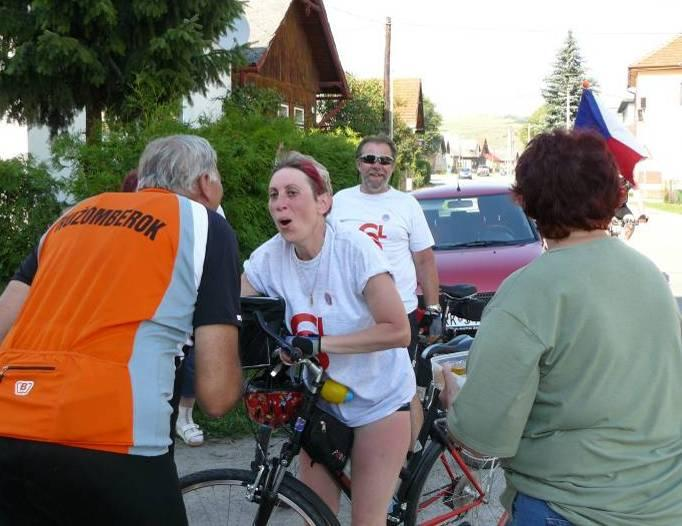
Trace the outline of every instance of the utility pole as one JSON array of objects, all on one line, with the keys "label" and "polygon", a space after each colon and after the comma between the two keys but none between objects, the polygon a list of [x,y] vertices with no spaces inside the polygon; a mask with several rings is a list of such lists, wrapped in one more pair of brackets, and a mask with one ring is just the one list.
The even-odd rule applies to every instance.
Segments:
[{"label": "utility pole", "polygon": [[392,101],[391,85],[390,66],[391,34],[391,17],[386,17],[385,36],[385,46],[384,69],[384,118],[385,130],[388,137],[392,139],[393,137]]}]

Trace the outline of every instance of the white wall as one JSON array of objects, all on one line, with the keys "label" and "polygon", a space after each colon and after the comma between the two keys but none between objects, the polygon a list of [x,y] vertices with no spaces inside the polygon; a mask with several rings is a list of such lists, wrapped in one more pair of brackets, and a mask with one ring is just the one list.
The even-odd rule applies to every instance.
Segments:
[{"label": "white wall", "polygon": [[[182,115],[182,120],[187,123],[195,123],[201,116],[215,122],[222,114],[222,101],[231,90],[231,79],[230,75],[221,75],[221,81],[222,85],[215,83],[208,86],[207,93],[204,95],[196,93],[191,96],[191,104],[188,98],[183,100]],[[249,26],[245,19],[241,19],[236,22],[234,31],[228,31],[219,38],[218,47],[225,49],[230,49],[237,45],[241,45],[247,42],[249,37],[250,31]]]},{"label": "white wall", "polygon": [[664,179],[682,180],[682,157],[680,153],[680,146],[682,139],[682,72],[669,72],[639,72],[637,79],[637,108],[641,108],[641,98],[646,96],[646,108],[643,113],[643,120],[636,120],[636,132],[638,139],[644,143],[652,155],[652,159],[662,170]]}]

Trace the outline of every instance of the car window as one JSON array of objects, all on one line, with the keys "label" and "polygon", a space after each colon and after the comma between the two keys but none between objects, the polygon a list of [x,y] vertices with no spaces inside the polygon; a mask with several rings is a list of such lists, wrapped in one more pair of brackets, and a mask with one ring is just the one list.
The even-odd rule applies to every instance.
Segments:
[{"label": "car window", "polygon": [[476,246],[531,243],[538,239],[537,232],[523,211],[511,198],[510,194],[498,194],[481,196],[419,200],[435,241],[434,249],[454,248],[458,246]]}]

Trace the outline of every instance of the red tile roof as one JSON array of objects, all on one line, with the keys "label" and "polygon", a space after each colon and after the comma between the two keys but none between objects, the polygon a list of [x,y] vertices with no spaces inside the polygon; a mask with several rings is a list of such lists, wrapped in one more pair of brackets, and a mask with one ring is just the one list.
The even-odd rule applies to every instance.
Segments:
[{"label": "red tile roof", "polygon": [[633,87],[638,72],[644,70],[669,69],[682,69],[682,34],[679,34],[666,45],[653,52],[628,68],[628,85]]},{"label": "red tile roof", "polygon": [[423,104],[421,80],[417,78],[410,78],[406,79],[396,79],[392,81],[393,97],[393,111],[405,124],[414,129],[419,131],[423,130]]}]

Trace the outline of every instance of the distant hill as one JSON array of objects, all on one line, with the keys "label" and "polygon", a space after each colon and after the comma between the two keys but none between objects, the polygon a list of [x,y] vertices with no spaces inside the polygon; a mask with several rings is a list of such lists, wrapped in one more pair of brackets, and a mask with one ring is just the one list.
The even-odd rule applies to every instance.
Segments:
[{"label": "distant hill", "polygon": [[488,140],[489,149],[501,156],[506,156],[508,129],[511,128],[514,154],[520,147],[516,140],[516,131],[525,125],[527,119],[514,116],[483,115],[472,115],[444,121],[441,130],[444,134],[458,137],[464,140],[473,140],[482,146],[484,138]]}]

